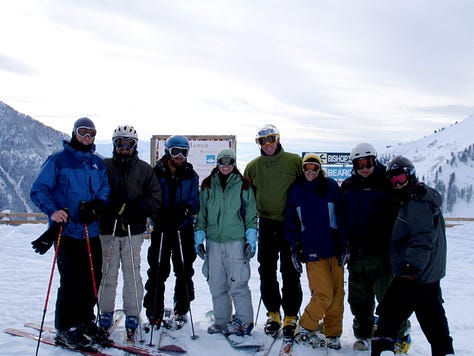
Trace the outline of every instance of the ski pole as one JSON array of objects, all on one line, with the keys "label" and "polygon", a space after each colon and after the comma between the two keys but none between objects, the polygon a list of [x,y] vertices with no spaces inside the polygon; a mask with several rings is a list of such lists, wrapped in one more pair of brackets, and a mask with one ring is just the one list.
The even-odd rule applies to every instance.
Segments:
[{"label": "ski pole", "polygon": [[190,297],[188,285],[185,274],[187,272],[185,271],[184,258],[182,244],[181,235],[181,231],[179,230],[177,231],[178,235],[178,240],[180,249],[180,253],[183,271],[183,276],[185,280],[185,284],[186,296],[188,301],[190,318],[192,333],[191,339],[195,340],[199,336],[195,334],[192,315]]},{"label": "ski pole", "polygon": [[[153,299],[154,297],[153,308],[153,315],[155,318],[156,314],[157,300],[157,296],[159,277],[159,273],[161,262],[162,248],[163,246],[164,234],[165,233],[161,232],[160,239],[158,255],[158,262],[156,272],[155,285]],[[155,346],[152,342],[153,338],[153,335],[154,325],[151,326],[150,337],[150,342],[148,346]],[[156,320],[153,321],[156,322]]]},{"label": "ski pole", "polygon": [[254,326],[254,328],[257,324],[259,313],[262,301],[262,297],[260,296],[259,302],[258,304],[256,316]]},{"label": "ski pole", "polygon": [[86,242],[88,253],[90,265],[92,283],[93,287],[94,297],[97,303],[98,299],[97,287],[95,277],[93,262],[89,235],[88,228],[87,224],[84,223],[84,227],[86,236]]},{"label": "ski pole", "polygon": [[100,302],[101,302],[104,290],[104,287],[108,273],[111,257],[113,249],[115,242],[115,236],[117,223],[117,219],[115,219],[113,228],[112,237],[112,241],[109,247],[107,254],[106,263],[103,276],[102,275],[101,285],[99,288],[99,295],[98,299],[99,313],[97,314],[96,323],[98,322],[101,307],[100,306]]},{"label": "ski pole", "polygon": [[45,316],[47,310],[52,282],[57,258],[62,234],[63,224],[61,223],[59,227],[58,239],[57,240],[51,271],[47,291],[42,317],[37,344],[36,351],[35,355],[37,356],[38,354],[41,341],[41,338],[44,324]]},{"label": "ski pole", "polygon": [[135,288],[135,295],[136,299],[137,315],[139,324],[140,338],[139,342],[142,343],[144,342],[140,318],[140,305],[138,295],[138,289],[137,282],[134,260],[134,254],[132,244],[132,237],[131,233],[130,224],[127,225],[128,235],[128,239],[130,252],[132,269],[134,286]]}]

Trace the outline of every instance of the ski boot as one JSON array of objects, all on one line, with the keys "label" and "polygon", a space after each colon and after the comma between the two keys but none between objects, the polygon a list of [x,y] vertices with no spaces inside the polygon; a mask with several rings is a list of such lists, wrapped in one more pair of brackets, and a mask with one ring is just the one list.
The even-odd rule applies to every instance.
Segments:
[{"label": "ski boot", "polygon": [[285,316],[284,319],[282,331],[283,331],[283,336],[286,338],[293,338],[295,334],[297,323],[297,317],[295,316]]},{"label": "ski boot", "polygon": [[250,335],[251,332],[254,324],[252,322],[248,323],[245,323],[241,321],[241,320],[234,316],[232,321],[230,322],[223,328],[222,333],[225,335],[232,335],[241,336]]},{"label": "ski boot", "polygon": [[264,327],[264,330],[265,334],[275,337],[278,333],[280,329],[281,325],[281,316],[279,311],[275,311],[277,312],[268,312],[267,315],[268,318]]}]

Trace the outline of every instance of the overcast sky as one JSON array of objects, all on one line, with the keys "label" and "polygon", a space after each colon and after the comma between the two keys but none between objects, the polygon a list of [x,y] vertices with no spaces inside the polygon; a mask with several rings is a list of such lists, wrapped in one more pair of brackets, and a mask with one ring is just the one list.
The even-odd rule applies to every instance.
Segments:
[{"label": "overcast sky", "polygon": [[380,146],[418,139],[474,113],[474,0],[346,0],[107,0],[5,0],[0,6],[0,99],[15,109],[63,132],[70,133],[74,120],[87,115],[97,124],[99,139],[109,139],[116,125],[127,123],[134,125],[142,139],[148,139],[154,134],[235,134],[241,142],[253,141],[258,127],[271,122],[281,130],[282,144],[304,150],[346,151],[358,142],[367,141]]}]

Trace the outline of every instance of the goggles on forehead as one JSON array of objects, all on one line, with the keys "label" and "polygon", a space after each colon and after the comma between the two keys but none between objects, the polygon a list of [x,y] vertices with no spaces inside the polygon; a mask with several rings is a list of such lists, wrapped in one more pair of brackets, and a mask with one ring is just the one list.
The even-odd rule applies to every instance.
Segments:
[{"label": "goggles on forehead", "polygon": [[375,161],[374,157],[363,157],[354,160],[353,163],[355,169],[360,170],[365,168],[369,169],[375,166]]},{"label": "goggles on forehead", "polygon": [[132,149],[136,147],[137,142],[135,139],[131,138],[118,138],[114,139],[113,143],[115,147],[120,148]]},{"label": "goggles on forehead", "polygon": [[176,157],[180,155],[185,158],[186,158],[188,154],[188,150],[187,148],[179,147],[171,147],[170,149],[169,147],[169,152],[172,157]]},{"label": "goggles on forehead", "polygon": [[89,136],[90,138],[94,138],[96,135],[96,129],[94,128],[83,126],[79,126],[81,127],[76,128],[75,132],[77,136],[84,137]]},{"label": "goggles on forehead", "polygon": [[310,171],[317,172],[319,171],[320,167],[321,166],[317,163],[305,163],[303,166],[303,170],[306,172]]},{"label": "goggles on forehead", "polygon": [[256,142],[261,146],[263,146],[268,143],[270,144],[274,144],[277,140],[277,135],[273,134],[269,134],[271,135],[268,135],[256,138]]},{"label": "goggles on forehead", "polygon": [[393,187],[397,186],[401,186],[405,184],[408,180],[408,174],[406,173],[399,173],[399,174],[392,176],[389,177],[390,182]]},{"label": "goggles on forehead", "polygon": [[219,166],[223,166],[234,165],[235,163],[235,159],[233,157],[229,157],[223,156],[225,157],[220,157],[217,162]]}]

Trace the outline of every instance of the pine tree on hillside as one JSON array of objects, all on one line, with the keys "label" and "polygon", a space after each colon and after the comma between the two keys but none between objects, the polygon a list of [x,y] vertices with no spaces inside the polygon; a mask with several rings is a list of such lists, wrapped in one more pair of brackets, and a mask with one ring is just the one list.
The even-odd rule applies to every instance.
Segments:
[{"label": "pine tree on hillside", "polygon": [[457,190],[458,190],[455,184],[455,172],[453,172],[450,176],[448,186],[446,200],[446,207],[448,212],[451,212],[456,202],[457,198]]}]

